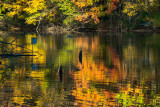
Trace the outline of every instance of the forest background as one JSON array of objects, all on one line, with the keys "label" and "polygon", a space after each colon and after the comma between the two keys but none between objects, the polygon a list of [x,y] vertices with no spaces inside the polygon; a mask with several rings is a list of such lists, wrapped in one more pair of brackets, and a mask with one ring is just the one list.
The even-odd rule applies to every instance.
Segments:
[{"label": "forest background", "polygon": [[66,28],[64,29],[68,31],[83,30],[100,30],[98,31],[107,30],[125,31],[134,30],[156,30],[160,29],[160,0],[0,0],[0,30],[12,29],[16,30],[16,29],[20,30],[25,29],[31,29],[35,28],[36,30],[41,29],[52,28],[53,31],[57,29]]}]

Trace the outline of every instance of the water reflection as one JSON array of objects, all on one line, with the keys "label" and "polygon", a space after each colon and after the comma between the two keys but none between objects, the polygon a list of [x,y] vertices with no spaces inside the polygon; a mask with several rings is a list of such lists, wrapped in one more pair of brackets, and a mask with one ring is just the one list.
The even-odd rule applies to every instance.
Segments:
[{"label": "water reflection", "polygon": [[0,104],[3,106],[43,106],[51,107],[54,106],[58,107],[61,106],[83,106],[81,107],[100,106],[108,107],[113,106],[160,106],[160,81],[159,77],[160,75],[159,71],[160,65],[159,58],[160,60],[160,34],[137,34],[129,33],[121,35],[88,34],[84,35],[76,34],[72,37],[67,35],[51,35],[37,36],[34,34],[9,34],[9,36],[0,38],[0,56]]}]

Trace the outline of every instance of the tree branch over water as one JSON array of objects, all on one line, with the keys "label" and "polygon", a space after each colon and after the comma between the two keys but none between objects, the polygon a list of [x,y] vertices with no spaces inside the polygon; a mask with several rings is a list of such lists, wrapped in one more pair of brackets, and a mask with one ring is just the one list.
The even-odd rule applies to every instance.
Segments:
[{"label": "tree branch over water", "polygon": [[[37,25],[36,30],[38,32],[38,29],[41,22],[42,17],[44,15],[46,16],[49,13],[56,9],[58,6],[56,6],[54,7],[50,10],[46,12],[43,12],[40,16],[37,16],[37,17],[33,17],[29,19],[26,21],[26,24],[29,21],[33,19],[39,18],[38,25]],[[46,15],[45,14],[46,14]]]}]

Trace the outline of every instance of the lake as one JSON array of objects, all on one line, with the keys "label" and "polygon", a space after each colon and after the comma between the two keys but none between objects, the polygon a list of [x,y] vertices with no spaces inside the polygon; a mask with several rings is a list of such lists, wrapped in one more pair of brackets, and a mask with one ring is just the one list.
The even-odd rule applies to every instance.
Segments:
[{"label": "lake", "polygon": [[3,107],[28,107],[32,106],[41,107],[68,107],[72,106],[79,107],[129,107],[133,106],[144,107],[148,106],[151,107],[156,107],[160,106],[160,34],[156,33],[124,33],[120,35],[101,33],[81,33],[69,35],[65,34],[59,35],[43,34],[45,35],[36,35],[36,33],[20,33],[8,33],[8,35],[0,37],[0,105]]}]

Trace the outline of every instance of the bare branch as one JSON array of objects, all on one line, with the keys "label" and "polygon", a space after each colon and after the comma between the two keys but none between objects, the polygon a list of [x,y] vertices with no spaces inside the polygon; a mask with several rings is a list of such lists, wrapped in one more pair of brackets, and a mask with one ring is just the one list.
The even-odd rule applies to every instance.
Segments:
[{"label": "bare branch", "polygon": [[49,11],[41,15],[40,14],[39,21],[39,22],[36,28],[37,33],[38,32],[38,28],[40,24],[42,16],[45,14],[47,14],[54,10],[54,9],[58,7],[59,6],[56,6],[54,7]]}]

